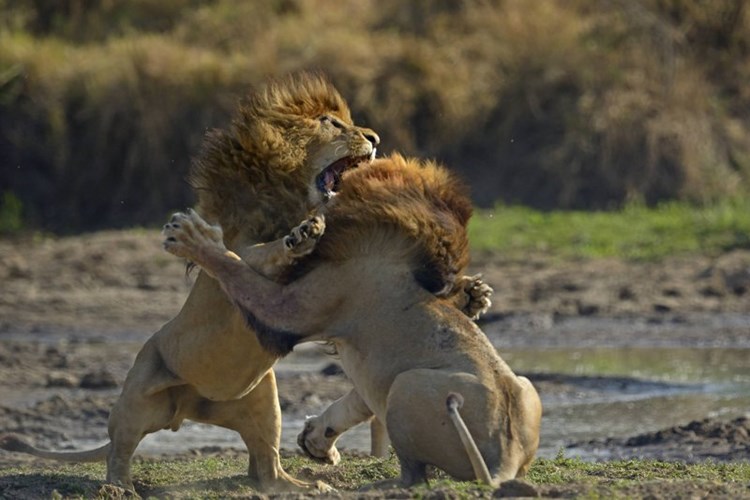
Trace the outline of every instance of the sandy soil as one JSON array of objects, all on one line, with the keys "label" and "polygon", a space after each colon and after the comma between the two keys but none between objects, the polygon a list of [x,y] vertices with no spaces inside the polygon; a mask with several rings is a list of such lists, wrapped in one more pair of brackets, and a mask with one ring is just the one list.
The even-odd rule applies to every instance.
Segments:
[{"label": "sandy soil", "polygon": [[[0,431],[38,436],[37,445],[58,446],[73,439],[85,439],[90,428],[105,428],[108,413],[140,342],[176,313],[186,296],[191,282],[181,262],[162,251],[158,231],[105,232],[59,239],[0,240]],[[613,259],[590,261],[558,261],[538,255],[517,262],[490,255],[475,255],[472,271],[480,271],[495,290],[493,306],[484,323],[507,322],[506,344],[528,342],[512,324],[521,318],[542,333],[546,323],[561,317],[594,316],[642,318],[646,321],[670,320],[690,323],[693,319],[750,312],[750,251],[737,251],[717,257],[674,258],[660,263],[629,263]],[[700,456],[722,461],[750,458],[750,427],[746,418],[729,421],[705,420],[651,434],[577,444],[614,450],[616,456],[634,456],[629,451],[638,448],[646,455],[679,460],[685,458],[685,450],[700,450]],[[280,378],[282,410],[303,415],[313,403],[332,400],[347,391],[348,381],[341,374],[301,373]],[[534,380],[540,391],[566,391],[567,380],[551,378]],[[699,344],[713,334],[704,328],[687,329],[693,337],[669,341]],[[721,337],[748,344],[750,332],[729,326]],[[26,459],[0,451],[0,467]]]}]

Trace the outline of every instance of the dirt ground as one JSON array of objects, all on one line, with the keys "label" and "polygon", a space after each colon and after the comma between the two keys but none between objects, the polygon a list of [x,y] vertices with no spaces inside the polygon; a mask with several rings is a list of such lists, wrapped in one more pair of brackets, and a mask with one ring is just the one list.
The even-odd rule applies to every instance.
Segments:
[{"label": "dirt ground", "polygon": [[[161,249],[159,232],[150,230],[103,232],[72,237],[0,240],[0,431],[38,436],[35,441],[39,446],[58,447],[72,439],[85,439],[91,428],[105,429],[109,411],[140,343],[178,311],[188,292],[191,280],[185,273],[184,264]],[[507,322],[508,345],[526,341],[513,325],[520,317],[543,332],[545,323],[572,316],[636,317],[651,321],[692,322],[694,317],[750,313],[750,251],[738,251],[715,257],[680,257],[657,263],[633,263],[614,259],[561,261],[538,255],[522,260],[508,260],[494,255],[475,255],[471,271],[480,272],[495,291],[492,308],[483,324]],[[630,456],[627,451],[639,447],[645,455],[677,460],[686,459],[685,450],[692,450],[690,455],[722,461],[750,459],[750,424],[746,417],[725,421],[714,419],[689,423],[656,433],[578,444],[610,448],[616,456]],[[283,412],[305,415],[312,402],[331,401],[345,392],[349,383],[342,374],[294,373],[279,379]],[[715,340],[715,332],[697,327],[683,338],[669,341],[697,345]],[[533,380],[541,393],[567,390],[564,377]],[[721,336],[730,342],[750,344],[750,331],[728,326]],[[0,451],[0,468],[27,459]]]}]

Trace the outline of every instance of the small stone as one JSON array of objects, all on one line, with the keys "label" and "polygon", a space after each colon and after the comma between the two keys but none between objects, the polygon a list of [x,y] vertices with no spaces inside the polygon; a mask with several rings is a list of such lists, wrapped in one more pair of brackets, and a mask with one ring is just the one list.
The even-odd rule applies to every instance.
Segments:
[{"label": "small stone", "polygon": [[114,376],[109,372],[105,370],[101,370],[96,372],[90,372],[84,375],[81,380],[79,386],[86,389],[99,389],[114,388],[118,385]]},{"label": "small stone", "polygon": [[514,479],[501,483],[500,487],[493,493],[493,498],[524,497],[540,497],[539,493],[535,487],[529,483],[518,479]]},{"label": "small stone", "polygon": [[47,377],[46,387],[67,388],[71,388],[75,387],[79,385],[79,380],[73,375],[68,373],[60,372],[51,372]]}]

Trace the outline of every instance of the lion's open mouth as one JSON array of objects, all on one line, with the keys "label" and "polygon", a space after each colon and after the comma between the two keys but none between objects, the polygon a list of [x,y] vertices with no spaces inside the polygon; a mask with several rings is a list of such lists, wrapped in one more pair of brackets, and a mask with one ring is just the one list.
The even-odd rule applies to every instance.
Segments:
[{"label": "lion's open mouth", "polygon": [[316,177],[315,181],[317,189],[321,192],[326,200],[331,198],[337,194],[341,188],[343,173],[358,166],[361,162],[368,162],[372,160],[372,155],[364,155],[355,157],[344,157],[336,161],[327,167]]}]

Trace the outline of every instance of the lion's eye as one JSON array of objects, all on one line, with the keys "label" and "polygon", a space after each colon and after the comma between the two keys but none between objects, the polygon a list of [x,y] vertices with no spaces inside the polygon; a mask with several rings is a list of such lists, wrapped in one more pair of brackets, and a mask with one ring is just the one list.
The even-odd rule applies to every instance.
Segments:
[{"label": "lion's eye", "polygon": [[343,123],[336,118],[328,115],[324,115],[319,118],[319,119],[321,123],[329,123],[335,127],[336,128],[341,130],[345,129]]}]

